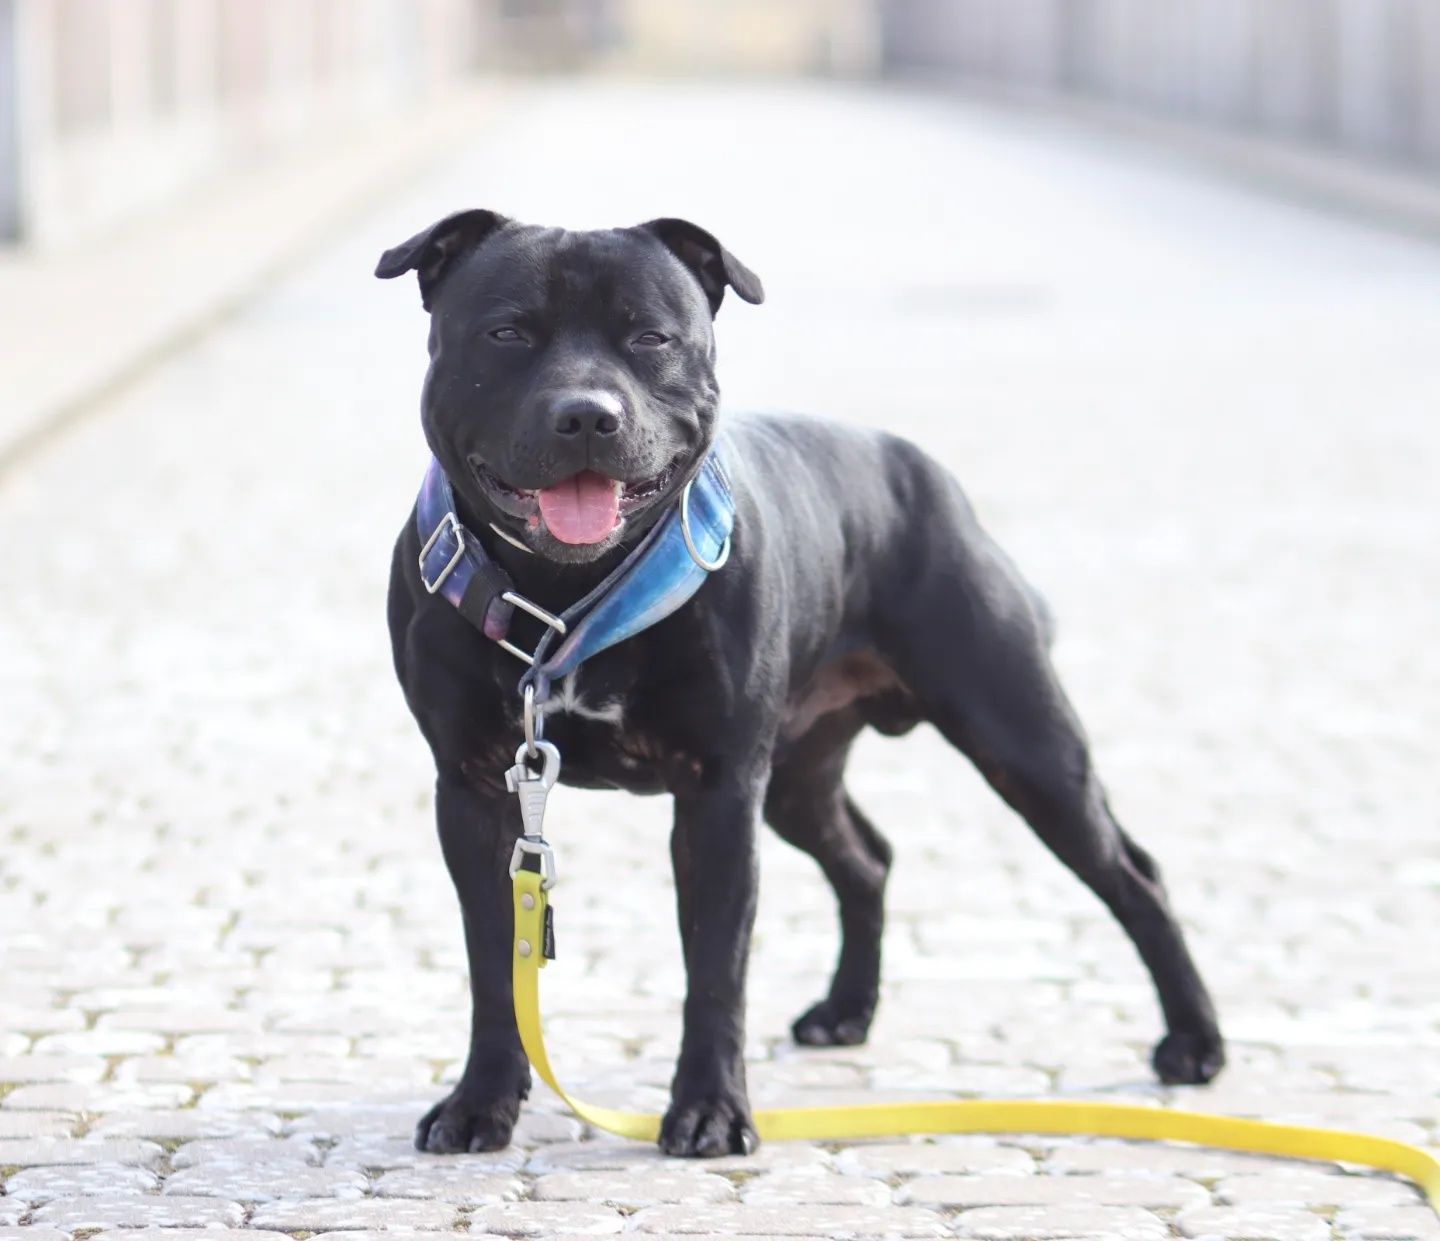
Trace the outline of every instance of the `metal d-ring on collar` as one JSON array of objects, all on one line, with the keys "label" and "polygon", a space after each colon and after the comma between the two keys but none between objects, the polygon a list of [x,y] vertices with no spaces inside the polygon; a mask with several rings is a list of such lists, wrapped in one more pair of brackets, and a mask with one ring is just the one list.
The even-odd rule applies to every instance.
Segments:
[{"label": "metal d-ring on collar", "polygon": [[[506,591],[501,594],[501,599],[524,611],[542,622],[562,637],[566,636],[568,629],[566,622],[561,618],[514,591]],[[534,666],[535,654],[526,652],[508,640],[503,638],[498,640],[498,645],[530,666]]]},{"label": "metal d-ring on collar", "polygon": [[681,530],[687,550],[696,565],[707,572],[713,572],[723,567],[728,560],[731,549],[731,536],[727,534],[715,560],[707,561],[702,557],[693,538],[690,526],[689,509],[690,492],[694,482],[693,477],[682,490],[679,505]]}]

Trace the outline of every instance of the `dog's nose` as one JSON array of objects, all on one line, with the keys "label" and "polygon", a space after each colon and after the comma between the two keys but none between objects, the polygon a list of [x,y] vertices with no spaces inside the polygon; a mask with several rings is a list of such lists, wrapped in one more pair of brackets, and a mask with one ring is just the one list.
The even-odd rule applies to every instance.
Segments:
[{"label": "dog's nose", "polygon": [[615,395],[601,391],[567,392],[556,399],[551,408],[551,423],[554,431],[562,437],[612,436],[620,429],[624,406]]}]

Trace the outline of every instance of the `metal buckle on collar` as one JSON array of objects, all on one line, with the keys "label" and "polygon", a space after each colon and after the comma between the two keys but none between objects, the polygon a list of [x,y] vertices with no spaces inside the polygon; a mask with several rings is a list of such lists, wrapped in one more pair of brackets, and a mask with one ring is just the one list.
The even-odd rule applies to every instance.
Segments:
[{"label": "metal buckle on collar", "polygon": [[[445,514],[423,546],[418,558],[419,576],[428,593],[435,594],[463,559],[465,553],[464,530],[454,511]],[[455,538],[457,549],[432,583],[427,579],[425,568],[427,557],[448,528]]]},{"label": "metal buckle on collar", "polygon": [[[562,637],[567,634],[568,628],[565,622],[559,617],[524,597],[513,591],[506,591],[500,597],[505,601],[522,610],[544,623]],[[506,639],[498,639],[498,645],[530,666],[534,665],[534,654],[526,652]]]}]

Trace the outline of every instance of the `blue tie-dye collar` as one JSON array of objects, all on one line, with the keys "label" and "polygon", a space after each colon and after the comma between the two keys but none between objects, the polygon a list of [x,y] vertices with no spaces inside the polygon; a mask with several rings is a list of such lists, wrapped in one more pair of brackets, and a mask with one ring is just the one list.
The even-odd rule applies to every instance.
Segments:
[{"label": "blue tie-dye collar", "polygon": [[521,681],[535,686],[537,700],[545,700],[552,682],[569,674],[594,655],[654,625],[683,606],[703,584],[709,571],[697,561],[722,562],[735,517],[734,499],[718,447],[710,452],[691,486],[688,507],[689,525],[698,558],[687,547],[678,506],[673,507],[600,585],[552,621],[531,657],[506,641],[515,606],[544,618],[549,615],[519,595],[502,567],[488,555],[479,539],[458,520],[452,487],[439,462],[432,458],[417,499],[416,518],[422,546],[418,569],[426,589],[445,598],[486,635],[533,665]]}]

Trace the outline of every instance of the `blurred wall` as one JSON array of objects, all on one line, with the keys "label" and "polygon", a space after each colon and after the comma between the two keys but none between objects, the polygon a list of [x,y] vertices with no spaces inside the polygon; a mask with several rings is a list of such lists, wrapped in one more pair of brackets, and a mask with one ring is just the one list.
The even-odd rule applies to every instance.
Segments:
[{"label": "blurred wall", "polygon": [[594,66],[678,72],[865,72],[874,67],[877,45],[875,0],[0,0],[0,241],[52,242],[85,236],[176,195],[205,178],[309,141],[319,141],[444,93],[477,68],[560,72]]},{"label": "blurred wall", "polygon": [[874,70],[878,48],[874,0],[608,0],[610,62],[625,68],[671,72],[814,73],[857,74]]},{"label": "blurred wall", "polygon": [[84,233],[168,196],[222,167],[232,167],[305,138],[323,135],[447,89],[479,63],[492,40],[495,0],[0,0],[0,235],[42,241]]},{"label": "blurred wall", "polygon": [[892,72],[937,71],[952,77],[1079,93],[1138,109],[1219,125],[1248,129],[1290,140],[1328,144],[1435,168],[1440,166],[1440,0],[879,0],[884,64]]}]

